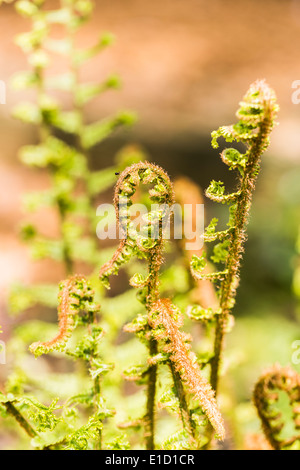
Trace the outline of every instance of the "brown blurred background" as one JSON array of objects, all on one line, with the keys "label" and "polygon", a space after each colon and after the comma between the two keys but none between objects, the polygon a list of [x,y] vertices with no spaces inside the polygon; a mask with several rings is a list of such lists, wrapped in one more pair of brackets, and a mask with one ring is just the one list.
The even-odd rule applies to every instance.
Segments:
[{"label": "brown blurred background", "polygon": [[[140,121],[129,131],[119,133],[98,149],[93,156],[95,166],[101,167],[111,164],[114,152],[127,142],[138,143],[149,153],[151,160],[165,167],[172,177],[184,173],[205,188],[211,179],[227,178],[227,170],[219,161],[217,152],[210,148],[210,132],[221,125],[233,123],[237,105],[251,82],[258,78],[265,78],[276,91],[280,105],[279,126],[275,129],[266,161],[283,162],[293,168],[300,163],[300,105],[291,104],[292,82],[300,77],[300,0],[294,0],[151,0],[97,0],[92,23],[81,31],[79,38],[80,47],[93,44],[101,32],[109,31],[116,35],[117,42],[96,59],[88,63],[82,75],[83,80],[102,80],[112,73],[119,73],[123,82],[122,90],[108,92],[87,108],[87,120],[98,119],[119,109],[131,109],[137,112]],[[3,5],[0,9],[0,79],[7,82],[7,105],[0,105],[0,218],[0,273],[1,307],[0,324],[5,329],[10,321],[6,315],[5,302],[7,289],[13,281],[49,280],[50,272],[45,272],[40,263],[31,263],[27,250],[18,240],[18,227],[23,215],[21,207],[21,195],[25,192],[44,188],[48,181],[45,174],[24,167],[17,158],[19,146],[35,141],[35,129],[14,120],[10,115],[14,105],[27,98],[27,93],[10,90],[8,83],[14,73],[28,67],[24,55],[14,42],[16,35],[29,29],[29,22],[16,14],[13,5]],[[63,60],[56,60],[51,73],[61,73],[64,68]],[[51,225],[51,219],[45,214],[44,223]],[[49,7],[55,7],[56,1],[48,0]]]}]

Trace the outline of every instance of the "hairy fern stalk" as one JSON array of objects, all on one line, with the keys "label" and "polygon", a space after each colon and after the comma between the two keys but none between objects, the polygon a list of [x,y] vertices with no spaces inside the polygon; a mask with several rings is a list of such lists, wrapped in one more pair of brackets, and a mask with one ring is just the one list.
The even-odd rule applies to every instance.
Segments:
[{"label": "hairy fern stalk", "polygon": [[239,182],[236,191],[230,194],[226,194],[224,184],[220,182],[212,181],[206,192],[206,196],[214,201],[229,205],[230,216],[227,229],[222,231],[216,231],[217,219],[213,219],[205,231],[204,238],[205,243],[218,241],[213,250],[212,261],[219,264],[223,264],[224,268],[217,272],[205,273],[206,261],[205,253],[202,257],[194,256],[191,263],[192,273],[196,279],[211,280],[218,283],[217,292],[219,299],[219,307],[213,312],[206,312],[211,315],[215,315],[216,327],[213,356],[211,360],[211,384],[216,393],[218,392],[220,369],[225,334],[230,324],[230,315],[235,303],[236,290],[238,285],[240,265],[246,239],[246,228],[254,190],[260,168],[261,156],[268,148],[270,134],[274,126],[278,108],[274,91],[261,79],[252,84],[240,105],[237,115],[239,120],[235,125],[221,127],[212,133],[212,147],[219,148],[218,139],[222,137],[227,142],[243,143],[247,150],[243,153],[234,148],[225,148],[221,154],[221,159],[230,169],[238,172]]}]

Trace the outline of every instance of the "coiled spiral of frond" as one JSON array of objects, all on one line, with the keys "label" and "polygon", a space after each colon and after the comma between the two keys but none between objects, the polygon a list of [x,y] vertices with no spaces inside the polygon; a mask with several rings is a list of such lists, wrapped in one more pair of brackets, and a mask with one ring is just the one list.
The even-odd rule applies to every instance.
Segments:
[{"label": "coiled spiral of frond", "polygon": [[[283,367],[279,365],[274,365],[260,377],[255,386],[253,394],[253,399],[260,419],[262,424],[262,428],[266,438],[274,450],[280,450],[291,445],[295,442],[300,440],[300,375],[290,367]],[[281,414],[276,406],[279,396],[280,391],[284,392],[288,395],[290,405],[292,409],[292,417],[296,434],[289,438],[282,437],[281,432],[285,425],[284,421]]]},{"label": "coiled spiral of frond", "polygon": [[[222,126],[216,131],[212,132],[212,146],[218,149],[218,138],[222,137],[228,142],[244,142],[249,148],[254,142],[261,141],[259,153],[263,153],[269,145],[269,134],[273,127],[279,107],[276,102],[276,96],[272,88],[271,89],[265,80],[256,80],[249,88],[243,99],[240,103],[240,106],[236,114],[239,120],[236,124],[229,126]],[[249,160],[249,153],[241,154],[236,150],[233,152],[229,152],[233,149],[226,149],[221,156],[224,162],[232,168],[245,168]]]},{"label": "coiled spiral of frond", "polygon": [[[164,231],[170,220],[172,213],[172,206],[174,203],[174,195],[173,186],[170,179],[164,170],[160,167],[148,162],[141,162],[132,165],[124,170],[119,177],[118,181],[115,188],[114,201],[117,223],[119,228],[121,241],[111,260],[102,267],[99,274],[101,280],[108,289],[109,285],[108,279],[110,275],[117,274],[121,266],[131,259],[132,256],[144,257],[151,260],[153,271],[157,270],[162,262],[161,253]],[[129,209],[132,204],[132,198],[140,184],[153,186],[149,190],[149,194],[151,203],[155,204],[155,208],[143,216],[144,223],[140,231],[137,231],[132,221]],[[149,277],[144,283],[139,278],[138,287],[144,286],[150,281]],[[136,283],[134,279],[132,286]]]},{"label": "coiled spiral of frond", "polygon": [[59,288],[60,289],[59,296],[58,316],[59,326],[59,333],[52,339],[45,342],[36,342],[30,345],[29,350],[37,357],[43,354],[46,354],[55,350],[63,350],[73,330],[75,317],[82,309],[88,312],[95,312],[98,308],[98,306],[94,304],[94,293],[86,279],[82,276],[77,275],[69,278],[61,282]]}]

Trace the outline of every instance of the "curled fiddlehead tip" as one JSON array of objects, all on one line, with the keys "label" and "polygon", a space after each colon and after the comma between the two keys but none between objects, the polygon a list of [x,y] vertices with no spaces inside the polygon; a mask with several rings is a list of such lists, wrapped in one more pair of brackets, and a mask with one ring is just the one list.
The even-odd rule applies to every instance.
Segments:
[{"label": "curled fiddlehead tip", "polygon": [[[117,274],[121,266],[131,259],[134,255],[146,257],[152,255],[155,259],[155,251],[159,251],[163,237],[163,230],[172,214],[172,206],[175,201],[173,186],[169,176],[161,167],[145,161],[128,166],[120,175],[115,188],[114,197],[114,203],[116,215],[121,240],[119,246],[110,261],[103,265],[99,273],[100,279],[107,288],[109,288],[109,283],[108,279],[110,275]],[[132,204],[132,198],[140,184],[153,186],[149,191],[150,200],[159,207],[145,216],[145,223],[143,228],[139,233],[135,228],[132,222],[129,209]],[[158,230],[150,230],[156,227]],[[159,255],[156,260],[159,261]]]},{"label": "curled fiddlehead tip", "polygon": [[59,328],[58,334],[51,340],[44,342],[37,341],[29,346],[29,350],[37,357],[43,354],[46,354],[54,350],[63,350],[74,328],[74,316],[84,309],[94,312],[97,307],[93,302],[93,298],[94,294],[87,280],[82,276],[77,276],[73,276],[61,282],[59,287],[60,291],[58,296],[59,300],[58,312]]},{"label": "curled fiddlehead tip", "polygon": [[156,338],[165,342],[164,351],[169,354],[169,357],[178,373],[179,373],[190,394],[197,399],[211,424],[215,430],[219,439],[224,441],[225,435],[224,423],[216,401],[214,392],[208,381],[202,374],[198,365],[195,354],[190,350],[190,346],[187,335],[179,330],[183,323],[183,317],[178,311],[172,303],[170,299],[159,299],[153,306],[149,316],[149,324],[155,329],[154,334]]},{"label": "curled fiddlehead tip", "polygon": [[[265,79],[258,79],[253,83],[251,84],[247,92],[244,97],[244,100],[240,104],[241,108],[237,113],[238,117],[245,120],[250,116],[251,120],[255,120],[255,114],[257,122],[261,121],[261,115],[266,114],[270,108],[272,112],[278,111],[279,108],[276,102],[277,98],[275,92],[268,84]],[[248,114],[246,111],[248,108]]]},{"label": "curled fiddlehead tip", "polygon": [[[266,438],[274,450],[279,450],[291,445],[295,442],[300,440],[300,375],[289,366],[284,367],[276,364],[261,375],[255,386],[253,394],[253,400],[262,424],[262,428]],[[292,411],[294,424],[296,435],[288,439],[285,438],[280,434],[285,424],[278,409],[275,406],[279,398],[279,391],[283,391],[288,395],[290,404]]]},{"label": "curled fiddlehead tip", "polygon": [[[269,135],[275,123],[279,109],[275,92],[267,83],[264,79],[260,79],[251,84],[242,101],[236,115],[239,120],[236,124],[229,126],[222,126],[217,130],[212,132],[212,147],[218,148],[218,141],[219,137],[223,137],[227,142],[243,142],[247,146],[251,146],[255,142],[259,141],[259,148],[256,149],[258,154],[263,153],[267,148],[269,144]],[[249,160],[249,153],[242,154],[236,149],[227,148],[221,154],[222,160],[232,169],[238,169],[243,172]]]}]

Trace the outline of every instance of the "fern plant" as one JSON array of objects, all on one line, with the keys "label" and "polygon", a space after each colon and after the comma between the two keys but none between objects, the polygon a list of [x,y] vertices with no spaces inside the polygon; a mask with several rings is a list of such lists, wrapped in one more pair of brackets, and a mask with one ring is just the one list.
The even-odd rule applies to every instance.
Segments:
[{"label": "fern plant", "polygon": [[[211,380],[215,390],[217,390],[219,368],[225,331],[228,325],[230,314],[234,306],[241,258],[246,238],[246,227],[256,180],[260,169],[260,158],[269,145],[269,136],[274,124],[278,108],[274,93],[264,81],[258,81],[251,86],[240,105],[240,108],[237,113],[239,120],[237,124],[227,127],[223,126],[212,133],[212,144],[214,148],[218,148],[218,140],[221,136],[228,142],[241,142],[246,145],[246,152],[242,153],[234,148],[226,148],[221,154],[222,159],[229,169],[238,171],[239,181],[237,190],[230,194],[226,194],[224,184],[213,180],[206,191],[206,196],[214,201],[229,205],[230,216],[227,229],[222,231],[216,231],[217,219],[213,219],[206,229],[204,235],[205,243],[220,241],[214,246],[211,258],[214,263],[223,264],[224,268],[222,271],[203,273],[206,263],[206,256],[194,257],[191,263],[192,272],[195,278],[201,280],[209,280],[218,283],[218,292],[220,307],[214,312],[205,312],[215,316],[217,322],[214,355],[212,362]],[[199,319],[204,312],[192,312],[191,314],[195,319],[199,313]]]},{"label": "fern plant", "polygon": [[[213,280],[219,282],[218,294],[221,305],[216,310],[199,306],[188,309],[190,318],[208,322],[216,320],[216,335],[214,353],[211,359],[211,384],[202,370],[208,363],[198,360],[190,347],[191,337],[181,331],[183,320],[181,313],[169,298],[163,298],[160,293],[160,273],[166,241],[164,236],[172,215],[175,198],[173,186],[169,177],[159,166],[146,162],[135,163],[121,173],[115,188],[114,204],[121,242],[111,258],[100,270],[100,281],[109,288],[109,276],[118,274],[121,267],[136,258],[146,260],[148,268],[146,274],[134,273],[130,280],[130,285],[139,289],[138,298],[145,310],[124,327],[125,332],[135,333],[149,351],[145,364],[136,364],[123,372],[127,379],[146,386],[145,413],[138,419],[120,426],[124,430],[143,428],[146,449],[156,449],[156,413],[159,370],[167,366],[173,383],[173,393],[161,396],[160,403],[180,416],[182,429],[161,444],[162,448],[183,448],[196,449],[209,447],[213,428],[221,441],[225,436],[224,423],[216,401],[216,397],[223,340],[233,306],[241,253],[245,237],[245,227],[255,181],[258,173],[261,153],[266,149],[270,132],[273,126],[277,108],[274,95],[265,83],[257,82],[250,89],[238,113],[241,122],[231,128],[221,128],[213,134],[213,146],[219,136],[225,135],[227,140],[237,140],[248,144],[248,149],[244,155],[233,149],[225,150],[221,157],[233,168],[238,168],[240,175],[240,187],[234,194],[225,195],[222,183],[213,182],[206,192],[213,200],[230,203],[230,214],[229,229],[216,233],[216,219],[209,225],[204,236],[205,242],[220,240],[213,250],[212,261],[225,263],[225,269],[217,273],[204,272],[206,266],[204,257],[193,256],[191,263],[192,272],[197,280]],[[59,314],[60,331],[53,340],[34,343],[30,350],[37,355],[48,353],[55,349],[64,349],[72,328],[78,321],[79,310],[85,309],[90,319],[95,309],[91,293],[83,277],[67,279],[61,286]],[[149,202],[151,209],[143,218],[142,230],[138,231],[129,210],[138,188],[142,185],[149,189]],[[75,436],[82,428],[86,436],[83,441],[87,447],[89,440],[96,440],[96,446],[102,447],[102,413],[100,417],[90,416],[89,421],[76,431]],[[88,339],[93,345],[92,349],[79,348],[80,354],[71,353],[74,357],[88,360],[90,365],[99,364],[99,358],[93,356],[98,338],[97,334]],[[51,443],[44,443],[41,448],[68,448],[77,439],[66,433]],[[101,404],[97,368],[91,367],[90,372],[93,379],[97,379],[90,394],[83,399],[91,406],[97,396]],[[4,395],[2,400],[8,412],[11,405],[20,413],[15,404],[15,398],[9,399]],[[100,371],[107,370],[107,366],[100,365]],[[205,437],[205,423],[209,431]],[[99,438],[95,439],[95,425]],[[108,411],[105,417],[113,415]],[[49,413],[54,408],[51,403]],[[94,426],[88,427],[91,420]],[[25,431],[28,426],[23,423]]]},{"label": "fern plant", "polygon": [[[300,375],[289,366],[283,367],[277,364],[264,372],[258,380],[253,391],[253,399],[262,427],[265,437],[269,443],[272,450],[292,449],[299,450],[300,436],[299,430],[300,426]],[[291,411],[291,416],[283,418],[282,413],[278,404],[282,392],[287,394]],[[293,424],[291,432],[292,436],[288,436],[284,430],[289,420],[290,417]]]},{"label": "fern plant", "polygon": [[[203,410],[219,435],[220,440],[224,438],[224,432],[223,421],[214,398],[214,393],[206,379],[202,375],[195,358],[189,351],[188,338],[178,330],[182,323],[176,309],[169,299],[161,299],[159,295],[159,270],[163,260],[162,253],[164,242],[164,229],[174,202],[173,188],[170,179],[161,168],[146,162],[131,166],[122,173],[116,186],[114,202],[118,221],[121,228],[122,241],[110,261],[104,265],[100,272],[100,278],[108,287],[107,280],[110,275],[117,274],[121,266],[135,256],[146,259],[148,264],[148,273],[146,277],[136,273],[130,280],[132,286],[141,289],[139,297],[145,305],[147,313],[143,316],[139,315],[137,319],[126,326],[126,331],[135,332],[148,344],[149,353],[148,366],[134,368],[134,379],[138,380],[147,377],[147,399],[146,412],[144,419],[146,442],[147,449],[155,449],[155,404],[157,373],[157,368],[160,363],[168,363],[171,369],[175,389],[179,403],[183,425],[193,442],[195,438],[195,424],[187,403],[183,383],[185,383],[189,392],[197,398]],[[149,192],[151,201],[159,205],[157,209],[151,211],[145,216],[146,222],[140,234],[133,229],[128,209],[130,201],[140,183],[153,185]],[[159,340],[165,343],[159,351]],[[140,373],[135,372],[140,368]],[[128,377],[132,379],[132,373]]]},{"label": "fern plant", "polygon": [[[71,276],[79,265],[86,264],[89,270],[100,263],[102,254],[98,250],[95,236],[97,196],[115,183],[115,173],[126,166],[126,162],[143,158],[142,152],[134,148],[124,149],[108,167],[96,172],[91,168],[92,151],[117,128],[134,123],[135,114],[127,111],[119,112],[114,116],[90,123],[85,119],[85,105],[105,92],[120,87],[120,79],[115,75],[105,78],[102,82],[90,83],[80,83],[80,72],[87,60],[91,60],[113,42],[113,36],[108,33],[102,34],[95,45],[87,49],[78,49],[76,42],[77,33],[91,18],[94,2],[87,0],[61,0],[58,8],[54,9],[44,0],[28,1],[15,1],[16,11],[31,22],[31,30],[17,37],[16,41],[27,56],[29,69],[13,76],[13,86],[18,90],[35,90],[36,101],[18,104],[13,114],[28,126],[36,127],[38,143],[21,147],[20,158],[24,164],[47,172],[51,183],[50,188],[42,192],[29,194],[25,198],[25,206],[28,212],[34,212],[44,207],[50,207],[58,216],[58,238],[53,238],[43,235],[35,225],[28,223],[22,227],[22,238],[29,243],[33,257],[37,259],[53,259],[64,274]],[[76,446],[89,446],[88,432],[92,441],[94,431],[101,434],[102,419],[111,414],[100,402],[100,376],[110,370],[111,366],[99,359],[98,343],[103,331],[96,321],[96,315],[92,315],[93,304],[87,281],[82,277],[69,278],[61,284],[61,291],[56,284],[14,285],[10,295],[10,308],[13,313],[19,313],[37,305],[55,308],[58,294],[61,302],[59,307],[60,331],[57,338],[45,344],[34,345],[32,351],[37,355],[63,347],[72,325],[81,331],[84,326],[88,326],[89,334],[79,336],[77,348],[67,354],[71,358],[86,361],[82,383],[93,382],[92,391],[70,401],[77,406],[84,402],[87,408],[97,409],[97,413],[90,413],[91,424],[86,424],[84,417],[76,418],[77,412],[69,403],[63,408],[61,420],[54,419],[55,406],[46,406],[36,399],[30,411],[31,419],[37,409],[43,410],[41,421],[37,419],[34,427],[23,414],[23,409],[30,408],[33,398],[26,396],[23,402],[24,388],[40,388],[40,384],[34,383],[35,379],[22,370],[23,352],[23,342],[16,329],[15,336],[20,343],[18,351],[14,351],[14,365],[12,373],[8,377],[2,398],[4,414],[14,416],[39,448],[45,448],[48,441],[39,434],[50,428],[43,426],[43,420],[51,421],[51,432],[56,425],[65,427],[63,441],[57,447]],[[56,76],[51,75],[50,67],[57,54],[65,58],[65,72]],[[57,92],[65,93],[70,103],[67,110],[55,96]],[[74,435],[65,413],[77,421],[78,435]],[[57,441],[61,431],[53,432],[52,442]],[[47,330],[47,324],[41,322],[35,328]],[[59,29],[62,37],[58,40],[53,33]],[[88,303],[89,307],[84,317],[81,311]],[[50,400],[46,390],[41,400]],[[101,445],[101,439],[97,437],[96,447]]]},{"label": "fern plant", "polygon": [[[213,201],[229,205],[229,219],[226,229],[219,229],[217,218],[210,222],[203,235],[203,247],[192,254],[184,251],[184,244],[177,241],[175,250],[167,241],[176,201],[184,205],[190,196],[195,204],[204,203],[199,190],[186,180],[174,183],[161,167],[146,160],[146,156],[134,147],[124,148],[105,170],[94,171],[91,164],[99,144],[117,129],[132,124],[136,116],[127,110],[89,124],[84,107],[103,92],[120,87],[119,77],[113,75],[95,83],[80,83],[80,73],[85,64],[112,43],[113,36],[105,32],[91,48],[83,50],[77,47],[77,33],[88,23],[93,11],[93,2],[89,0],[60,0],[58,9],[51,9],[47,0],[19,0],[14,3],[18,13],[31,22],[30,31],[17,37],[17,42],[27,56],[29,69],[16,75],[12,83],[17,89],[35,91],[36,101],[23,103],[15,109],[14,116],[28,125],[36,126],[37,143],[23,147],[20,152],[22,163],[46,172],[51,182],[49,190],[25,196],[26,210],[34,212],[44,206],[52,208],[58,217],[59,236],[50,239],[29,222],[22,229],[23,238],[28,241],[34,257],[55,260],[62,269],[62,281],[58,285],[17,286],[11,295],[12,311],[24,311],[37,304],[58,308],[58,332],[54,332],[53,326],[42,321],[23,324],[9,345],[18,359],[0,394],[0,414],[18,423],[34,448],[51,450],[84,449],[211,449],[214,435],[220,442],[226,438],[226,424],[220,409],[219,394],[225,337],[231,326],[250,209],[263,154],[267,149],[278,111],[275,94],[265,81],[259,80],[252,84],[239,106],[236,125],[221,127],[212,133],[212,147],[218,148],[220,139],[238,144],[235,148],[225,148],[221,154],[222,161],[238,175],[237,190],[228,194],[222,181],[212,181],[205,194]],[[259,379],[254,389],[254,401],[268,445],[274,449],[298,448],[299,442],[299,375],[290,369],[274,366]],[[114,207],[120,244],[104,249],[95,236],[96,227],[95,206],[100,194],[115,183],[118,174],[114,195]],[[281,392],[287,393],[292,409],[293,437],[282,435],[283,423],[277,409]],[[200,351],[194,341],[195,321],[215,334],[212,350]],[[45,374],[42,380],[29,372],[31,359],[52,371],[52,362],[63,360],[64,374]],[[51,60],[57,53],[65,58],[66,72],[54,77],[49,74]],[[130,209],[138,199],[149,209],[137,223]],[[68,105],[64,105],[56,96],[57,92],[66,94]],[[59,40],[52,33],[57,26],[63,35]],[[83,262],[85,275],[75,274]],[[30,360],[21,350],[29,345]],[[124,281],[128,276],[130,288],[124,288]],[[22,434],[22,446],[29,446]]]},{"label": "fern plant", "polygon": [[[30,167],[47,169],[51,180],[51,187],[46,191],[27,195],[25,202],[27,210],[35,211],[41,207],[50,206],[56,210],[59,218],[60,239],[48,239],[38,232],[38,228],[30,224],[24,226],[22,230],[24,239],[30,242],[32,252],[35,258],[51,258],[64,264],[66,275],[72,274],[78,261],[90,264],[96,261],[97,250],[93,235],[96,223],[94,203],[96,196],[114,183],[117,169],[115,165],[100,171],[92,171],[90,158],[92,149],[110,135],[116,128],[131,124],[135,118],[134,114],[129,112],[119,112],[114,116],[91,123],[86,122],[84,112],[86,104],[107,90],[118,88],[121,82],[115,74],[98,83],[80,83],[80,70],[87,61],[100,53],[112,43],[113,35],[106,33],[102,34],[95,45],[85,50],[79,49],[76,45],[77,32],[90,20],[93,9],[93,1],[77,1],[61,0],[59,10],[49,10],[46,1],[16,1],[17,12],[31,21],[31,30],[18,36],[17,43],[28,57],[29,70],[17,74],[13,80],[13,85],[19,89],[36,89],[36,103],[27,102],[19,104],[14,111],[14,116],[26,123],[37,126],[39,135],[39,144],[24,146],[20,152],[21,161]],[[56,55],[62,55],[66,60],[66,71],[56,76],[46,73]],[[68,109],[64,109],[55,96],[56,91],[66,93],[70,102]],[[62,39],[53,38],[52,30],[55,26],[62,28]]]},{"label": "fern plant", "polygon": [[235,303],[236,290],[238,285],[240,265],[246,237],[246,228],[255,184],[260,168],[261,156],[269,146],[270,134],[274,125],[278,109],[274,92],[264,81],[259,80],[252,85],[246,94],[237,112],[238,122],[231,126],[223,126],[212,133],[212,147],[219,148],[218,138],[224,138],[226,142],[235,142],[244,144],[246,148],[244,154],[235,148],[225,148],[221,154],[222,161],[231,169],[238,172],[239,181],[237,189],[232,193],[226,194],[224,184],[220,181],[212,181],[206,192],[206,196],[216,202],[229,205],[229,221],[225,230],[216,231],[218,219],[213,219],[206,229],[204,235],[204,241],[208,243],[218,241],[214,246],[211,260],[218,265],[224,265],[222,270],[214,272],[204,272],[207,262],[205,253],[200,257],[195,255],[191,262],[191,269],[195,278],[199,280],[211,280],[217,284],[217,293],[219,300],[219,306],[215,309],[205,309],[197,307],[190,310],[190,316],[197,320],[210,318],[216,321],[214,348],[211,360],[211,384],[217,395],[220,375],[220,367],[224,345],[224,336],[230,327],[231,313]]},{"label": "fern plant", "polygon": [[[102,448],[102,438],[103,420],[113,416],[114,411],[107,408],[101,394],[100,378],[112,368],[112,364],[104,364],[99,349],[103,332],[97,318],[99,307],[94,301],[94,294],[88,282],[81,276],[74,276],[61,283],[59,299],[59,333],[52,340],[34,343],[30,347],[31,352],[37,357],[43,354],[47,354],[55,350],[63,351],[75,361],[81,361],[85,364],[90,376],[90,387],[86,392],[70,397],[62,404],[57,397],[47,406],[34,397],[26,395],[19,396],[10,392],[0,394],[0,404],[5,413],[16,420],[31,439],[32,445],[37,448],[46,450],[71,449],[78,450]],[[66,349],[67,341],[75,327],[88,330],[76,342],[75,347]],[[78,416],[81,412],[82,405],[88,410],[88,421],[74,430],[74,423],[78,421]]]}]

